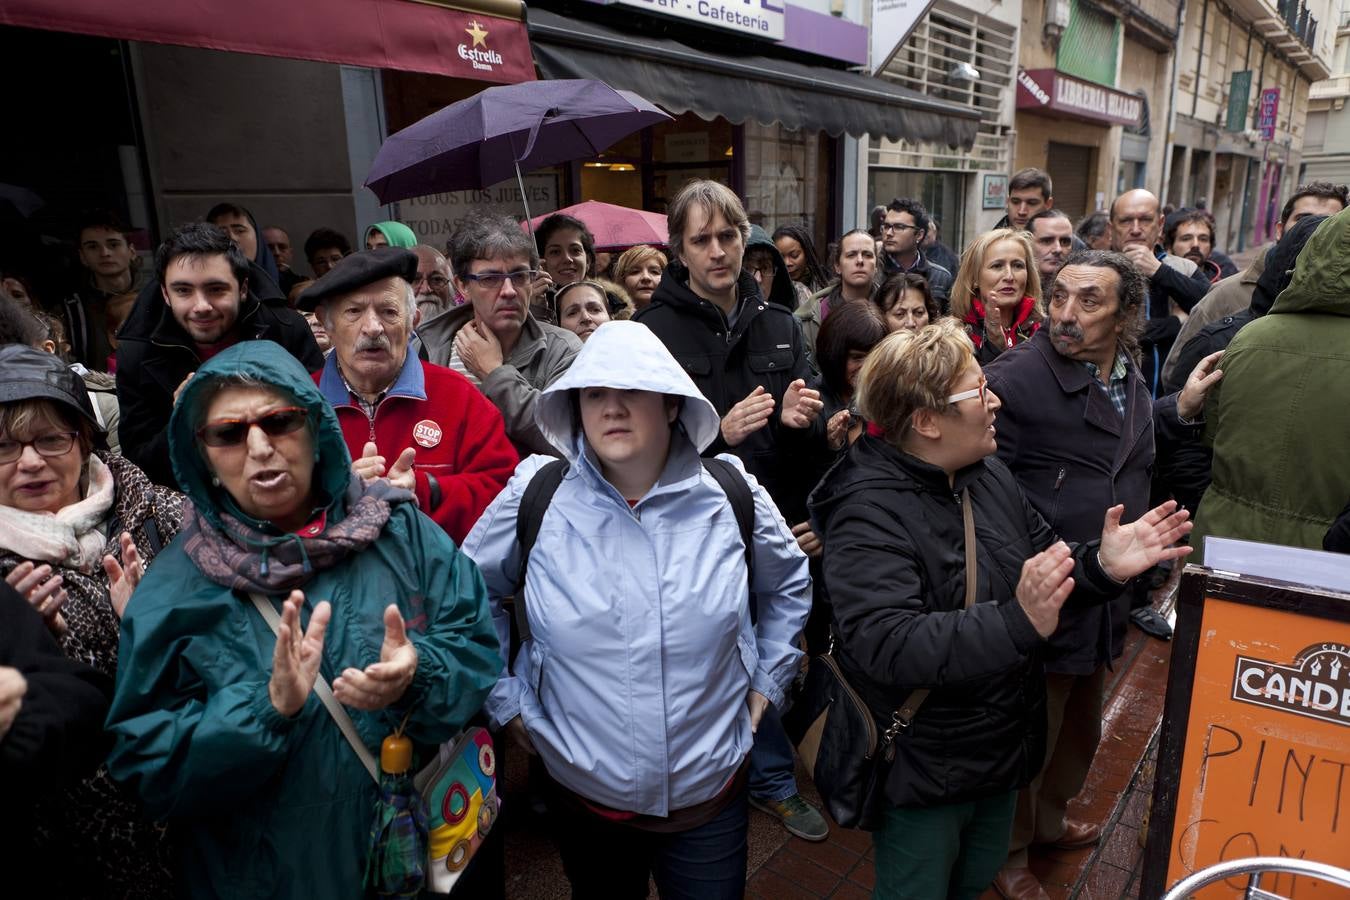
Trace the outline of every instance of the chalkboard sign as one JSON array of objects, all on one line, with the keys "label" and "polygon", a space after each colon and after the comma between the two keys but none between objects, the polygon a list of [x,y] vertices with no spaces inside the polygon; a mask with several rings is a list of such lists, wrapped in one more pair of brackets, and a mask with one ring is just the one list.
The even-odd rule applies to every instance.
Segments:
[{"label": "chalkboard sign", "polygon": [[[1181,878],[1215,863],[1254,856],[1287,856],[1345,866],[1350,863],[1350,596],[1259,578],[1222,575],[1191,565],[1183,574],[1141,889],[1142,897],[1159,897]],[[1264,889],[1303,900],[1332,897],[1344,900],[1344,889],[1287,875],[1261,882]],[[1211,886],[1196,895],[1206,900],[1243,896],[1246,878]]]}]

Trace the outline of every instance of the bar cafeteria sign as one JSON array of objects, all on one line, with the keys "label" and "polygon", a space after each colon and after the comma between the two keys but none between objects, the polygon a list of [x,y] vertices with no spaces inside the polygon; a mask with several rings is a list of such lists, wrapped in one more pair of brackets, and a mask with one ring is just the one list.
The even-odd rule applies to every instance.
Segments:
[{"label": "bar cafeteria sign", "polygon": [[1114,125],[1140,125],[1144,106],[1139,97],[1073,77],[1053,69],[1019,69],[1017,77],[1017,108]]}]

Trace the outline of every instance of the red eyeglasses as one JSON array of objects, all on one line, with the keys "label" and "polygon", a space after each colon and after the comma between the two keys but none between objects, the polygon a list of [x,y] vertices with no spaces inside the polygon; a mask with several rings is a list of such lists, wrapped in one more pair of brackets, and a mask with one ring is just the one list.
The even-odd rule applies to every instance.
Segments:
[{"label": "red eyeglasses", "polygon": [[216,448],[237,446],[245,441],[251,428],[256,425],[268,436],[275,437],[296,432],[308,422],[308,412],[305,408],[293,406],[275,409],[261,416],[250,419],[222,419],[207,423],[196,431],[197,438],[206,446]]}]

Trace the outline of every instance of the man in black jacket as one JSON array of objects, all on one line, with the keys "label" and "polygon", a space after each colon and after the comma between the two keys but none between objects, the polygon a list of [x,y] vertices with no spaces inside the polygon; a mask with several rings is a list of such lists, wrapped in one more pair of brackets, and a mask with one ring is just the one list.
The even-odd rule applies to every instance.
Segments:
[{"label": "man in black jacket", "polygon": [[141,293],[118,338],[116,381],[122,420],[118,430],[124,455],[138,465],[155,483],[178,487],[169,459],[167,426],[178,392],[203,361],[234,344],[246,340],[273,340],[294,355],[310,372],[321,368],[324,361],[306,321],[295,310],[260,303],[249,289],[250,264],[224,230],[213,225],[198,223],[183,227],[160,246],[156,255],[157,282]]},{"label": "man in black jacket", "polygon": [[[1031,503],[1061,538],[1073,542],[1090,540],[1099,534],[1104,510],[1124,503],[1123,523],[1132,522],[1148,511],[1154,447],[1151,395],[1133,359],[1146,300],[1145,281],[1130,258],[1109,251],[1081,251],[1070,255],[1047,292],[1049,324],[1030,341],[1008,352],[985,368],[989,387],[1004,401],[998,417],[998,454],[1014,474]],[[1100,826],[1066,819],[1066,805],[1083,787],[1099,739],[1106,666],[1122,652],[1130,592],[1125,588],[1106,604],[1073,597],[1066,603],[1046,653],[1048,726],[1046,765],[1040,776],[1020,795],[1008,861],[994,885],[1007,898],[1042,898],[1043,889],[1027,867],[1026,850],[1033,841],[1068,848],[1089,846],[1100,838]]]},{"label": "man in black jacket", "polygon": [[949,294],[954,278],[951,271],[925,257],[920,249],[930,226],[928,213],[919,201],[908,198],[896,198],[887,206],[882,225],[882,249],[881,262],[886,276],[897,273],[910,273],[924,277],[934,298],[943,314],[948,314],[950,307]]},{"label": "man in black jacket", "polygon": [[1210,288],[1209,278],[1194,262],[1167,253],[1159,243],[1164,223],[1158,198],[1149,191],[1138,189],[1121,194],[1111,206],[1110,221],[1113,249],[1125,255],[1146,280],[1149,301],[1145,310],[1147,322],[1140,338],[1140,369],[1153,397],[1159,396],[1162,365],[1181,328],[1182,319]]},{"label": "man in black jacket", "polygon": [[[649,305],[634,316],[660,338],[722,417],[720,436],[705,453],[734,453],[767,490],[789,523],[800,523],[794,532],[805,549],[819,548],[807,525],[805,498],[812,485],[802,485],[793,445],[804,446],[814,437],[822,404],[817,391],[805,388],[809,370],[802,333],[792,314],[792,283],[780,256],[774,250],[775,272],[771,288],[783,302],[766,302],[753,275],[741,267],[751,228],[742,204],[733,192],[715,181],[696,181],[684,187],[671,203],[668,216],[669,244],[675,260],[667,267]],[[791,833],[809,840],[824,840],[829,830],[821,814],[799,796],[793,773],[792,749],[772,706],[760,721],[750,759],[749,788],[753,805],[779,818]]]}]

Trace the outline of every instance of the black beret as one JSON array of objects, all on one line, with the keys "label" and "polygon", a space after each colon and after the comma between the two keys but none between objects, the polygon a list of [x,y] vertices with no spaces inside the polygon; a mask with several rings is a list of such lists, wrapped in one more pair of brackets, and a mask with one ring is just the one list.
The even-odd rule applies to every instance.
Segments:
[{"label": "black beret", "polygon": [[330,299],[348,294],[374,282],[397,276],[411,284],[416,281],[418,264],[417,256],[407,248],[382,247],[349,254],[299,295],[297,305],[300,310],[308,312]]}]

